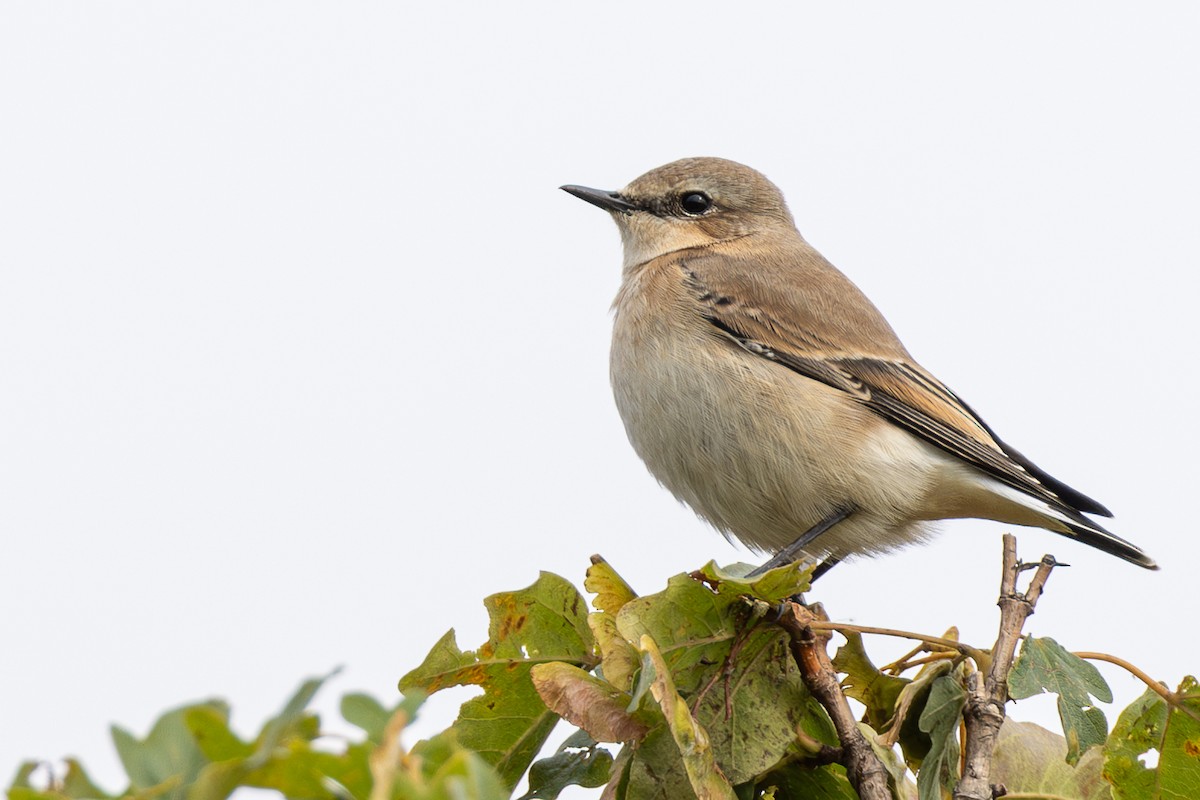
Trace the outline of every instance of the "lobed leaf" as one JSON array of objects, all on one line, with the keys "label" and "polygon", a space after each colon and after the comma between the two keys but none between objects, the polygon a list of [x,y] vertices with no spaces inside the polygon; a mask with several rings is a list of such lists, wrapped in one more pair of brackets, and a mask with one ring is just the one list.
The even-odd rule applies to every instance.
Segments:
[{"label": "lobed leaf", "polygon": [[862,635],[855,632],[846,632],[841,634],[847,642],[838,649],[831,662],[837,671],[844,674],[841,684],[846,695],[862,703],[866,707],[867,720],[875,730],[884,730],[887,722],[893,718],[901,693],[911,680],[882,673],[871,661],[866,652]]},{"label": "lobed leaf", "polygon": [[715,585],[718,591],[724,594],[750,597],[770,603],[777,603],[809,590],[811,586],[811,577],[816,564],[804,566],[796,563],[775,568],[753,578],[746,577],[747,572],[753,570],[750,565],[738,564],[723,568],[710,561],[699,572],[711,585]]},{"label": "lobed leaf", "polygon": [[595,664],[595,642],[587,621],[586,603],[569,581],[544,571],[534,584],[521,590],[496,594],[484,599],[489,613],[489,639],[475,652],[459,650],[452,629],[435,645],[423,663],[400,679],[401,691],[419,689],[430,693],[454,685],[480,685],[485,693],[464,703],[452,728],[459,743],[495,767],[510,789],[517,784],[557,722],[557,715],[545,706],[531,679],[531,668],[537,664],[560,662],[589,668]]},{"label": "lobed leaf", "polygon": [[584,584],[586,590],[596,594],[592,604],[599,610],[588,615],[588,624],[600,652],[601,660],[597,671],[611,684],[622,691],[629,691],[641,657],[632,644],[623,638],[617,628],[615,615],[624,605],[637,596],[628,585],[607,562],[598,556],[593,556]]},{"label": "lobed leaf", "polygon": [[587,569],[584,584],[585,590],[596,595],[592,603],[596,609],[611,614],[617,613],[624,604],[638,596],[610,564],[598,555],[593,555],[591,566]]},{"label": "lobed leaf", "polygon": [[534,762],[529,771],[529,792],[522,796],[521,800],[554,800],[562,790],[571,785],[578,785],[585,788],[596,788],[604,785],[609,781],[614,762],[611,752],[603,748],[584,731],[578,731],[564,741],[553,756]]},{"label": "lobed leaf", "polygon": [[201,771],[209,762],[187,723],[188,714],[192,709],[203,708],[227,723],[230,709],[224,702],[214,700],[200,704],[178,708],[163,714],[154,724],[145,739],[139,739],[121,727],[113,725],[110,732],[119,757],[130,780],[133,792],[151,790],[171,781],[175,785],[163,794],[170,800],[183,800],[189,785],[195,781]]},{"label": "lobed leaf", "polygon": [[[717,762],[731,783],[740,784],[773,769],[793,746],[797,727],[825,744],[836,744],[836,735],[826,713],[807,691],[791,656],[787,634],[782,629],[754,617],[742,591],[749,584],[742,579],[727,579],[710,566],[701,572],[702,581],[686,575],[673,576],[664,592],[632,599],[617,614],[617,629],[627,642],[636,642],[648,635],[655,643],[680,695],[685,698],[699,724],[711,732],[711,743]],[[633,688],[633,704],[639,704],[651,677],[644,668],[638,685]],[[798,578],[785,585],[776,580],[774,571],[762,577],[772,579],[777,591],[796,588]]]},{"label": "lobed leaf", "polygon": [[1112,702],[1112,692],[1095,666],[1068,651],[1051,638],[1036,638],[1028,635],[1023,641],[1020,654],[1008,677],[1009,692],[1013,699],[1024,699],[1047,691],[1058,695],[1058,709],[1068,747],[1066,758],[1068,763],[1075,764],[1089,747],[1103,744],[1107,735],[1107,724],[1103,712],[1092,703],[1091,696],[1105,702]]},{"label": "lobed leaf", "polygon": [[[1158,693],[1148,690],[1121,713],[1105,744],[1103,774],[1113,787],[1113,794],[1119,800],[1200,798],[1200,687],[1194,677],[1188,676],[1181,683],[1177,693],[1181,700],[1179,707],[1171,707]],[[1157,756],[1157,765],[1149,766],[1146,760],[1153,751]]]}]

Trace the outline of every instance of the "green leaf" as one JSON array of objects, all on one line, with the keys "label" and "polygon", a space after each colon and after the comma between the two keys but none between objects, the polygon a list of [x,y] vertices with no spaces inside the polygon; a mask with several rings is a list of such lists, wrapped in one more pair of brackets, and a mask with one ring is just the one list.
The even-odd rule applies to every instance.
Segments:
[{"label": "green leaf", "polygon": [[[319,718],[305,710],[323,684],[339,670],[334,671],[324,676],[307,680],[289,697],[280,713],[266,722],[253,744],[243,743],[228,726],[228,718],[197,709],[190,709],[186,719],[189,728],[211,763],[202,770],[188,792],[188,800],[222,800],[240,786],[274,789],[289,797],[328,798],[335,797],[325,782],[330,773],[342,774],[355,748],[348,748],[347,756],[342,758],[313,750],[310,743],[319,735]],[[363,763],[358,771],[366,771]]]},{"label": "green leaf", "polygon": [[[1181,682],[1177,694],[1182,698],[1179,707],[1170,707],[1160,695],[1149,690],[1121,713],[1104,747],[1104,776],[1113,786],[1113,793],[1118,800],[1132,800],[1200,797],[1200,687],[1194,677],[1188,676]],[[1158,764],[1154,767],[1147,767],[1144,758],[1150,751],[1157,751]]]},{"label": "green leaf", "polygon": [[558,662],[589,668],[595,665],[595,643],[587,621],[586,602],[568,581],[544,571],[534,584],[522,590],[493,595],[484,600],[490,616],[489,640],[475,652],[461,652],[451,630],[437,643],[421,665],[400,679],[401,691],[417,688],[430,693],[454,685],[480,685],[485,693],[464,703],[453,727],[459,743],[494,766],[510,788],[514,787],[542,746],[559,717],[545,706],[532,683],[530,672],[535,664]]},{"label": "green leaf", "polygon": [[373,697],[363,693],[349,693],[343,696],[340,705],[340,711],[344,719],[364,731],[367,735],[368,741],[377,744],[382,741],[387,724],[398,710],[404,709],[406,716],[406,724],[411,724],[416,718],[416,711],[426,698],[425,692],[416,691],[403,698],[397,708],[389,710]]},{"label": "green leaf", "polygon": [[171,780],[175,785],[166,795],[172,800],[181,800],[186,794],[186,786],[194,781],[208,761],[187,723],[188,714],[196,709],[206,709],[227,722],[229,713],[228,704],[216,700],[170,710],[158,719],[145,739],[140,740],[119,726],[112,726],[111,734],[120,759],[131,781],[131,788],[135,791],[149,790]]},{"label": "green leaf", "polygon": [[1036,638],[1029,636],[1024,639],[1020,654],[1008,677],[1010,695],[1017,700],[1027,698],[1047,691],[1058,695],[1058,709],[1068,747],[1066,761],[1074,765],[1089,747],[1104,743],[1107,733],[1107,724],[1103,712],[1092,703],[1092,696],[1103,702],[1112,702],[1111,691],[1097,669],[1091,664],[1066,650],[1051,638]]},{"label": "green leaf", "polygon": [[931,742],[929,751],[923,760],[918,775],[918,788],[920,800],[940,800],[943,786],[952,786],[957,779],[958,763],[958,752],[957,729],[967,695],[957,675],[945,675],[932,682],[928,699],[919,719],[919,729],[929,735]]},{"label": "green leaf", "polygon": [[[328,676],[307,681],[288,699],[280,713],[267,722],[252,744],[241,740],[229,727],[229,709],[223,702],[211,702],[182,707],[161,716],[143,741],[118,728],[113,734],[128,772],[142,784],[133,783],[120,800],[153,800],[163,796],[193,800],[224,800],[240,787],[271,789],[287,797],[317,800],[368,800],[373,786],[370,758],[375,749],[383,760],[405,757],[397,737],[424,697],[419,692],[403,700],[385,723],[381,737],[392,731],[390,750],[369,742],[347,744],[340,753],[312,746],[319,733],[319,719],[305,708]],[[462,797],[496,800],[507,795],[498,777],[483,761],[454,744],[434,766],[446,769],[443,778],[421,777],[412,784],[414,791],[397,797],[445,800]],[[66,773],[42,791],[29,784],[37,763],[23,765],[9,791],[10,800],[116,800],[94,785],[78,762],[68,759]],[[378,722],[379,704],[361,695],[353,695],[345,705],[361,721]],[[411,777],[415,770],[407,769],[403,773]]]},{"label": "green leaf", "polygon": [[410,770],[397,769],[393,775],[393,791],[380,795],[406,800],[410,798],[425,800],[508,800],[511,790],[493,767],[477,754],[461,746],[451,729],[413,747],[413,755],[419,757],[420,772],[414,775]]},{"label": "green leaf", "polygon": [[[635,745],[628,745],[622,750],[614,767],[614,776],[619,774],[623,777],[614,796],[632,800],[692,800],[696,795],[684,765],[679,748],[664,720]],[[630,754],[627,768],[618,774],[617,768],[626,752]]]},{"label": "green leaf", "polygon": [[66,773],[60,778],[54,778],[51,786],[44,790],[36,789],[31,782],[32,776],[43,764],[33,761],[23,762],[19,767],[7,795],[10,800],[113,800],[117,796],[111,795],[100,788],[92,781],[80,763],[76,759],[69,758],[64,760],[67,766]]},{"label": "green leaf", "polygon": [[17,771],[10,786],[10,790],[17,789],[36,791],[31,781],[33,774],[43,765],[42,762],[30,760],[19,763]]},{"label": "green leaf", "polygon": [[887,746],[899,742],[906,761],[915,772],[930,749],[931,743],[929,735],[921,730],[919,722],[921,714],[928,701],[933,682],[951,672],[953,665],[948,661],[937,661],[923,666],[912,681],[901,692],[897,702],[895,718],[889,723],[889,730],[884,738]]},{"label": "green leaf", "polygon": [[796,763],[792,763],[772,772],[759,781],[759,785],[766,792],[773,790],[773,800],[859,800],[859,796],[846,776],[844,768],[839,765],[830,765],[811,767]]},{"label": "green leaf", "polygon": [[88,798],[96,800],[114,797],[97,786],[92,780],[78,760],[69,757],[65,762],[67,766],[67,770],[62,782],[62,793],[71,798]]},{"label": "green leaf", "polygon": [[723,568],[710,561],[699,572],[710,585],[715,585],[720,593],[751,597],[769,603],[778,603],[795,595],[808,591],[811,587],[811,576],[816,564],[803,567],[795,563],[776,568],[753,578],[745,577],[751,565],[738,564]]},{"label": "green leaf", "polygon": [[585,788],[593,788],[605,785],[609,779],[614,761],[610,752],[603,748],[584,731],[577,731],[562,744],[553,756],[534,762],[529,771],[529,790],[520,800],[554,800],[562,790],[571,785],[578,785]]},{"label": "green leaf", "polygon": [[[625,640],[635,645],[647,634],[657,642],[681,692],[687,694],[699,690],[711,676],[713,664],[722,662],[728,654],[733,643],[745,629],[756,627],[738,593],[712,590],[702,582],[687,575],[676,575],[670,579],[666,591],[631,600],[623,606],[617,617],[617,628]],[[762,626],[774,636],[782,635],[782,631],[772,626]]]},{"label": "green leaf", "polygon": [[1111,790],[1101,775],[1102,751],[1099,747],[1090,749],[1074,767],[1066,763],[1067,744],[1065,738],[1036,724],[1005,719],[999,733],[991,767],[991,783],[1004,785],[1008,792],[1074,798],[1078,800],[1112,800]]},{"label": "green leaf", "polygon": [[[642,795],[635,794],[630,789],[634,760],[635,745],[626,745],[617,754],[611,767],[609,781],[605,784],[600,800],[627,800],[631,798],[640,799]],[[639,749],[644,745],[644,741],[635,746]]]},{"label": "green leaf", "polygon": [[196,706],[185,709],[185,724],[207,761],[212,762],[249,758],[254,752],[254,746],[238,738],[229,727],[229,719],[227,710],[214,708],[210,706]]},{"label": "green leaf", "polygon": [[314,715],[307,714],[305,710],[323,684],[338,673],[341,669],[336,669],[324,676],[306,680],[288,700],[279,714],[267,722],[259,736],[255,753],[250,759],[250,763],[255,766],[265,762],[286,738],[296,737],[308,741],[318,736],[319,722]]}]

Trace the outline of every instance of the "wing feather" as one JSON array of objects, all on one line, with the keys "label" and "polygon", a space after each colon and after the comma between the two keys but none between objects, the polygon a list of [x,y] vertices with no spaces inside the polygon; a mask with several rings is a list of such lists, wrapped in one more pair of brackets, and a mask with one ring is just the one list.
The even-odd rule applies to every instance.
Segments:
[{"label": "wing feather", "polygon": [[[1102,505],[1052,477],[996,437],[982,419],[943,384],[913,361],[882,317],[856,287],[811,249],[799,253],[796,266],[759,259],[745,270],[728,270],[729,254],[722,254],[721,269],[706,256],[681,259],[679,265],[702,315],[722,333],[747,351],[845,392],[883,418],[1016,489],[1066,511],[1111,515]],[[820,280],[807,283],[812,292],[790,291],[807,272],[821,271]]]}]

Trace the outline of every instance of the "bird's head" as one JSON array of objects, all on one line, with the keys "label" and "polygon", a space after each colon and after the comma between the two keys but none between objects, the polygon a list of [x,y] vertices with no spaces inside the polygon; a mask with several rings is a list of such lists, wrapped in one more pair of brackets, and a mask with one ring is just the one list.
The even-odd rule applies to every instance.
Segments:
[{"label": "bird's head", "polygon": [[739,163],[719,158],[689,158],[676,161],[647,172],[616,192],[571,185],[560,187],[565,191],[610,212],[619,227],[624,247],[626,270],[667,253],[737,239],[753,234],[781,230],[795,234],[794,223],[780,190],[760,173]]}]

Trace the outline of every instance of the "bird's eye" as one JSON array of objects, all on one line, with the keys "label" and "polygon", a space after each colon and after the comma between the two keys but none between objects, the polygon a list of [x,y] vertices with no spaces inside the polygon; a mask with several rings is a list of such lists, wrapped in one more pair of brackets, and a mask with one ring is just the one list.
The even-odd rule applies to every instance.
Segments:
[{"label": "bird's eye", "polygon": [[702,192],[690,192],[683,194],[680,200],[681,207],[685,213],[692,215],[698,215],[702,214],[710,209],[712,205],[712,200],[708,195]]}]

